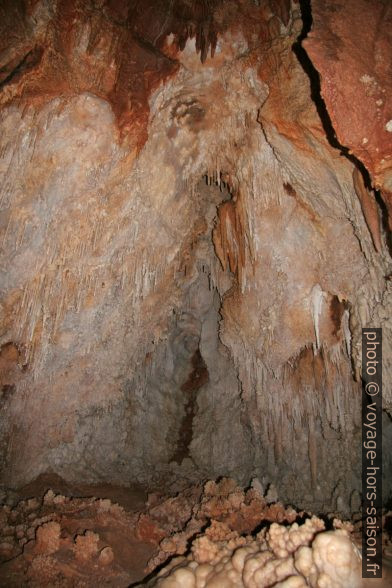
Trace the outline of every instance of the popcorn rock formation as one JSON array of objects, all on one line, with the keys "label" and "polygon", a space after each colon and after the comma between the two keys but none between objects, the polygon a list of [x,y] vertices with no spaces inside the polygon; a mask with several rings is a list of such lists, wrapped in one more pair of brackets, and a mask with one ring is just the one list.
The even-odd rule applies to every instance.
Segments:
[{"label": "popcorn rock formation", "polygon": [[149,585],[164,588],[183,588],[226,587],[265,588],[273,586],[284,588],[326,587],[343,588],[359,588],[361,584],[361,560],[358,550],[352,542],[347,531],[341,530],[319,532],[324,529],[324,522],[314,517],[301,525],[295,523],[287,528],[274,523],[267,532],[260,533],[255,540],[236,537],[225,542],[216,542],[207,536],[195,540],[192,545],[192,554],[182,562],[175,560],[160,572],[157,581]]},{"label": "popcorn rock formation", "polygon": [[[357,546],[360,536],[352,524],[333,519],[333,530],[326,531],[324,521],[275,502],[270,502],[254,486],[245,491],[232,480],[224,478],[218,482],[209,481],[203,486],[190,486],[174,496],[150,495],[147,502],[131,509],[112,503],[110,499],[72,498],[48,490],[43,497],[21,501],[9,494],[5,500],[15,505],[0,507],[0,585],[9,588],[22,586],[60,586],[67,588],[109,585],[119,587],[133,586],[144,577],[141,586],[184,587],[266,587],[270,586],[352,588],[360,586],[361,559]],[[66,493],[75,492],[75,488],[69,488]],[[150,577],[157,568],[162,571]]]},{"label": "popcorn rock formation", "polygon": [[60,586],[66,588],[98,586],[104,585],[127,586],[143,577],[143,568],[153,551],[151,545],[135,538],[134,527],[138,514],[113,503],[108,499],[86,498],[70,498],[49,490],[43,498],[19,501],[15,506],[0,506],[0,585],[9,588],[24,586],[41,587]]},{"label": "popcorn rock formation", "polygon": [[[231,476],[245,487],[254,479],[285,503],[314,512],[355,513],[361,491],[360,467],[361,329],[383,325],[385,440],[391,440],[391,364],[392,352],[390,232],[388,226],[391,186],[390,4],[382,0],[345,1],[233,0],[136,0],[4,0],[0,8],[0,484],[16,489],[48,471],[73,483],[136,485],[173,494],[205,480]],[[82,533],[72,552],[78,560],[87,553],[110,566],[111,555],[95,536]],[[50,568],[58,538],[56,520],[48,520],[38,539],[41,565]],[[138,535],[162,541],[167,530],[149,513],[137,521]],[[252,498],[235,516],[240,534],[248,532],[244,520],[252,514]],[[189,539],[187,533],[154,555],[163,561]],[[385,454],[385,499],[391,495],[392,456]],[[311,542],[311,562],[316,574],[328,574],[327,561],[319,564]],[[194,518],[183,504],[172,516]],[[248,556],[258,561],[264,543]]]}]

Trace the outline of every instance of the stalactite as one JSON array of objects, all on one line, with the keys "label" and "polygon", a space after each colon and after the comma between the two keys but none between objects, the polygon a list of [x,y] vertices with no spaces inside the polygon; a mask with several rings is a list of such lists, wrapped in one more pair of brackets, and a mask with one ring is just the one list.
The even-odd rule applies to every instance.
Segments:
[{"label": "stalactite", "polygon": [[381,253],[382,249],[380,226],[378,207],[374,196],[367,190],[361,172],[356,168],[353,169],[353,180],[355,191],[359,199],[364,217],[373,241],[374,246],[377,252]]},{"label": "stalactite", "polygon": [[316,339],[315,352],[317,352],[320,348],[320,342],[319,321],[322,310],[323,299],[325,295],[318,283],[313,288],[311,294],[311,309],[314,328],[315,335]]},{"label": "stalactite", "polygon": [[242,198],[239,193],[235,200],[226,201],[219,206],[217,223],[213,231],[213,241],[216,253],[225,272],[228,267],[233,274],[237,275],[238,281],[241,286],[243,285],[243,273],[246,263],[246,251],[249,241],[249,232],[247,228],[247,224],[245,210],[242,202]]},{"label": "stalactite", "polygon": [[350,322],[350,312],[348,308],[346,308],[343,313],[342,318],[342,328],[345,344],[348,357],[351,358],[351,333],[349,324]]}]

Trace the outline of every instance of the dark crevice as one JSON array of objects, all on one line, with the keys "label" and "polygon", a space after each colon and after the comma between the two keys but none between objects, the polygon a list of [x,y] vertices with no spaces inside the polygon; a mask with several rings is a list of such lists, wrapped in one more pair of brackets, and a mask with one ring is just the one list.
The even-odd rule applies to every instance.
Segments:
[{"label": "dark crevice", "polygon": [[12,62],[0,69],[0,77],[5,74],[5,76],[0,82],[0,90],[10,83],[14,83],[19,80],[20,76],[36,67],[40,62],[44,51],[42,47],[35,47],[28,52],[16,65]]},{"label": "dark crevice", "polygon": [[302,67],[310,80],[311,96],[316,108],[328,141],[332,147],[339,150],[341,154],[354,164],[361,174],[366,188],[374,193],[375,199],[381,210],[381,218],[382,226],[385,232],[389,252],[392,256],[392,247],[391,234],[388,223],[388,212],[379,192],[373,189],[369,172],[365,166],[356,156],[349,152],[349,148],[341,144],[338,140],[329,114],[325,103],[321,93],[321,87],[320,76],[302,45],[302,41],[306,39],[312,27],[313,23],[311,4],[311,0],[299,0],[303,24],[301,33],[292,47],[295,54]]},{"label": "dark crevice", "polygon": [[338,296],[334,295],[330,302],[330,315],[331,321],[333,325],[333,335],[337,337],[341,328],[341,323],[344,311],[346,307],[345,302],[339,300]]},{"label": "dark crevice", "polygon": [[[141,580],[132,583],[126,588],[140,588],[141,585],[146,585],[153,580],[155,580],[161,571],[168,566],[178,556],[175,554],[169,557],[163,562],[156,567],[146,576]],[[209,520],[203,525],[202,525],[198,531],[188,537],[186,541],[187,548],[184,553],[189,555],[191,546],[194,540],[199,536],[205,533],[206,529],[211,525]],[[179,494],[176,495],[179,496]]]},{"label": "dark crevice", "polygon": [[177,463],[181,464],[184,459],[189,457],[190,447],[193,436],[193,421],[197,411],[197,392],[209,381],[209,375],[207,366],[198,348],[192,358],[192,369],[186,382],[181,386],[181,390],[184,394],[185,401],[184,406],[185,413],[180,428],[176,451],[171,460]]},{"label": "dark crevice", "polygon": [[381,211],[381,224],[385,234],[386,238],[386,244],[390,255],[392,258],[392,234],[390,230],[389,221],[389,216],[387,207],[384,201],[381,196],[380,190],[374,190],[375,199]]},{"label": "dark crevice", "polygon": [[134,32],[132,36],[134,40],[139,46],[142,49],[154,55],[158,60],[162,59],[173,64],[179,64],[178,60],[172,58],[167,55],[158,49],[153,43]]},{"label": "dark crevice", "polygon": [[302,41],[306,39],[312,27],[313,21],[310,0],[299,0],[303,23],[303,27],[297,41],[291,46],[297,58],[308,77],[310,81],[311,97],[315,105],[328,140],[331,145],[338,150],[345,156],[355,163],[356,158],[349,154],[348,148],[341,145],[337,139],[327,108],[321,94],[321,89],[320,76],[302,45]]}]

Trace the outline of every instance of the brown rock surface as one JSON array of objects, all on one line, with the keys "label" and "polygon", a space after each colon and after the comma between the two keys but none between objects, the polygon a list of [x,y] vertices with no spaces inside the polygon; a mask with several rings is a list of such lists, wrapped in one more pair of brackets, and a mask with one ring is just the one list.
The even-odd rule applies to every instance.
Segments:
[{"label": "brown rock surface", "polygon": [[59,550],[60,544],[60,525],[56,522],[48,522],[39,527],[36,532],[36,553],[45,555],[49,555],[55,553]]},{"label": "brown rock surface", "polygon": [[[0,5],[0,226],[1,234],[0,369],[0,482],[15,489],[50,471],[74,485],[134,484],[175,494],[194,482],[231,476],[245,486],[256,476],[264,488],[275,486],[282,501],[318,511],[350,511],[352,494],[361,492],[360,468],[361,328],[383,325],[384,357],[384,408],[391,412],[392,339],[390,262],[385,227],[369,186],[353,182],[354,163],[330,143],[316,107],[314,89],[298,58],[298,41],[303,35],[306,2],[292,2],[152,0],[129,3],[121,0],[6,2]],[[388,87],[389,5],[380,1],[312,2],[314,27],[304,44],[321,76],[322,94],[340,143],[361,160],[386,199],[390,185],[390,147]],[[193,519],[183,495],[139,520],[140,537],[158,542],[162,531],[175,533]],[[207,501],[219,522],[246,531],[260,504],[251,500],[233,514],[228,507],[231,500],[243,502],[241,490],[229,498]],[[12,554],[19,546],[7,532],[1,550]],[[32,513],[29,541],[39,526],[53,521],[39,519]],[[50,572],[53,555],[43,553],[40,565]],[[104,501],[98,506],[103,517],[110,515],[111,505]],[[385,438],[391,439],[391,422],[385,414]],[[69,496],[47,498],[60,508]],[[270,516],[279,519],[280,507],[270,507]],[[90,529],[71,526],[78,536]],[[386,472],[392,471],[392,463],[386,457]]]},{"label": "brown rock surface", "polygon": [[303,44],[321,77],[321,92],[339,142],[350,150],[366,167],[376,188],[381,190],[390,214],[392,216],[392,201],[390,197],[392,185],[392,7],[389,1],[348,0],[344,2],[336,1],[311,0],[311,9],[313,20],[312,30]]},{"label": "brown rock surface", "polygon": [[[268,561],[290,557],[301,545],[310,544],[316,533],[324,529],[324,522],[303,512],[299,513],[278,503],[267,504],[271,489],[264,498],[255,487],[243,491],[232,479],[223,479],[216,482],[210,481],[203,487],[188,487],[175,496],[166,497],[157,493],[143,505],[138,498],[125,509],[107,499],[83,498],[71,498],[50,490],[34,499],[20,501],[12,508],[6,506],[0,507],[0,532],[5,532],[14,524],[25,531],[34,516],[33,525],[37,526],[30,543],[22,544],[12,558],[0,555],[0,585],[9,588],[24,586],[60,586],[65,588],[103,586],[125,587],[144,578],[142,585],[156,585],[159,577],[147,575],[149,571],[171,558],[161,577],[167,572],[194,559],[200,564],[207,564],[206,575],[212,572],[223,556],[231,556],[235,550],[237,554],[233,559],[234,568],[238,569],[247,554],[242,548],[252,547],[248,554],[256,553],[255,547],[269,548]],[[350,561],[342,553],[342,547],[347,552],[348,544],[334,544],[333,538],[348,537],[356,544],[360,543],[360,526],[334,519],[332,527],[340,532],[332,537],[330,530],[317,541],[318,547],[314,556],[319,565],[327,564],[328,573],[341,578]],[[159,548],[139,539],[135,533],[136,522],[142,514],[168,521]],[[314,580],[314,571],[305,571],[309,564],[309,551],[295,556],[297,571]],[[174,509],[178,507],[179,521],[186,502],[193,512],[192,520],[170,527]],[[386,528],[383,534],[384,555],[389,553],[391,541],[388,511],[385,515]],[[262,579],[266,586],[273,584],[266,569]],[[239,585],[247,585],[249,578],[246,573]],[[382,582],[376,581],[363,586],[383,586]],[[389,567],[385,564],[385,582],[388,582]],[[109,495],[120,490],[106,488]],[[69,492],[69,487],[63,483],[63,493]],[[354,584],[346,583],[343,588],[353,588]],[[344,564],[336,567],[337,559]],[[99,493],[105,488],[96,488]],[[151,558],[146,569],[147,558]],[[259,533],[260,520],[263,524]],[[257,568],[249,563],[248,567]],[[223,574],[221,582],[226,580]]]},{"label": "brown rock surface", "polygon": [[[0,507],[0,535],[4,534],[12,521],[22,533],[22,538],[17,541],[12,537],[12,552],[0,551],[0,586],[19,587],[25,582],[30,586],[62,586],[66,587],[103,585],[124,586],[143,578],[145,565],[154,552],[151,545],[135,537],[134,528],[138,513],[134,511],[144,505],[134,494],[132,509],[130,498],[132,492],[128,491],[128,504],[127,510],[107,499],[85,498],[72,498],[50,491],[35,500],[35,509],[32,514],[28,501],[20,501],[12,508],[6,506]],[[67,484],[63,485],[62,490],[67,491]],[[35,487],[39,493],[39,481]],[[108,491],[107,487],[100,490]],[[123,495],[127,494],[124,488]]]}]

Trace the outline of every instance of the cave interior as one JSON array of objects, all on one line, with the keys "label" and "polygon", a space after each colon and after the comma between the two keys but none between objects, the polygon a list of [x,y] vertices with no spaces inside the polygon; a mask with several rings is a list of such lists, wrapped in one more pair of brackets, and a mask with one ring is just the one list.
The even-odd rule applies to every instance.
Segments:
[{"label": "cave interior", "polygon": [[[354,588],[392,583],[392,461],[389,449],[392,439],[392,270],[392,3],[384,0],[0,0],[0,586],[68,586],[257,587],[262,586]],[[379,417],[382,434],[382,533],[383,577],[361,584],[363,385],[363,329],[382,328],[382,400]]]}]

